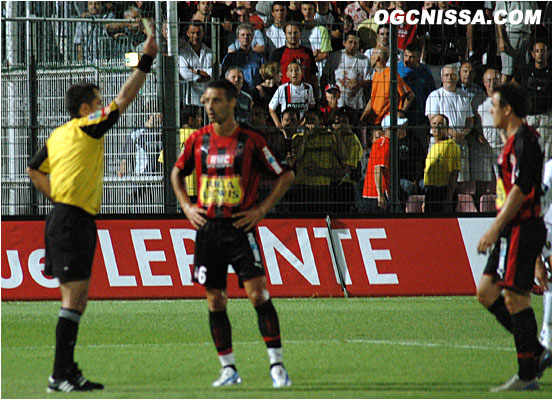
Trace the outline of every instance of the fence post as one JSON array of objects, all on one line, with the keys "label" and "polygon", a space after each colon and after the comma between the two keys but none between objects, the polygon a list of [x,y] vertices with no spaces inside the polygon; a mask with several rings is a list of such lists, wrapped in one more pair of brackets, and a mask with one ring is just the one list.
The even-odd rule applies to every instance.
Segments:
[{"label": "fence post", "polygon": [[[37,101],[38,97],[37,82],[36,53],[36,22],[26,21],[26,45],[27,49],[26,53],[27,67],[27,90],[29,103],[28,140],[28,152],[30,158],[38,151],[38,108]],[[30,193],[31,213],[34,215],[38,214],[38,192],[34,185],[29,185]],[[26,1],[26,16],[31,18],[31,2]],[[25,163],[19,165],[21,174],[24,175]]]},{"label": "fence post", "polygon": [[398,146],[397,129],[398,94],[397,88],[398,84],[397,73],[398,75],[397,60],[397,25],[390,23],[390,111],[390,161],[390,176],[391,180],[390,197],[390,211],[396,213],[400,211],[399,196]]},{"label": "fence post", "polygon": [[176,90],[174,79],[174,71],[176,63],[176,56],[161,56],[161,74],[162,80],[158,87],[161,91],[158,95],[158,100],[161,108],[163,124],[162,137],[164,164],[164,179],[163,183],[164,189],[164,213],[176,213],[177,202],[172,187],[170,179],[171,172],[177,156],[177,135],[179,131],[178,126],[176,108],[179,103],[175,104],[178,98],[178,90]]}]

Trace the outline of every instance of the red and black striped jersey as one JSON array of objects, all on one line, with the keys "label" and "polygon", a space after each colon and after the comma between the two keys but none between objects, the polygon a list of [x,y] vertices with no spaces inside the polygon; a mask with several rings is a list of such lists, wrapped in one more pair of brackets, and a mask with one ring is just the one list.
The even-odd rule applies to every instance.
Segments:
[{"label": "red and black striped jersey", "polygon": [[282,76],[281,83],[286,83],[290,81],[286,73],[288,66],[291,62],[297,62],[301,65],[303,73],[303,82],[309,82],[311,77],[317,75],[317,65],[311,49],[301,46],[297,48],[290,48],[285,46],[275,50],[271,57],[271,61],[279,63],[283,72]]},{"label": "red and black striped jersey", "polygon": [[534,129],[525,124],[519,128],[515,134],[508,139],[504,146],[503,150],[498,159],[499,171],[499,176],[497,180],[497,186],[496,207],[499,211],[503,206],[509,193],[514,185],[517,185],[525,195],[524,201],[512,223],[518,223],[521,219],[536,218],[540,216],[541,179],[543,164],[543,154],[538,139],[540,134]]},{"label": "red and black striped jersey", "polygon": [[197,205],[207,210],[207,218],[229,218],[234,213],[250,209],[257,204],[257,189],[263,173],[267,172],[274,176],[281,176],[288,167],[279,163],[263,136],[247,126],[239,125],[230,137],[216,135],[212,123],[193,133],[185,143],[185,149],[175,164],[186,175],[190,175],[195,168],[198,191]]}]

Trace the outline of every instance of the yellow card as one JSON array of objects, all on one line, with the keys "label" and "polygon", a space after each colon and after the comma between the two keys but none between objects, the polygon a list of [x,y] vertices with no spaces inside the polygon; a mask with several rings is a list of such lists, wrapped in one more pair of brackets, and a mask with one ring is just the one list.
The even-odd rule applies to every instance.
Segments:
[{"label": "yellow card", "polygon": [[152,36],[152,32],[151,27],[149,22],[146,18],[142,18],[142,21],[145,29],[148,36]]}]

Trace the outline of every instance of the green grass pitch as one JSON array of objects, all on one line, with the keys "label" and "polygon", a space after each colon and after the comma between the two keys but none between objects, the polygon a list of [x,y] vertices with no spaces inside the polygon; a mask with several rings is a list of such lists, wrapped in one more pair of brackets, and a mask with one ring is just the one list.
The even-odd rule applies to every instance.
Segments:
[{"label": "green grass pitch", "polygon": [[[220,367],[208,327],[206,302],[201,300],[139,301],[91,301],[81,322],[75,358],[88,378],[105,384],[106,390],[88,393],[48,394],[44,390],[53,364],[54,334],[59,302],[3,302],[1,312],[1,398],[480,398],[552,398],[551,369],[547,369],[539,391],[490,394],[488,389],[505,381],[517,370],[513,340],[477,302],[474,297],[401,297],[397,298],[309,299],[273,299],[280,318],[286,365],[293,383],[291,388],[273,389],[269,375],[267,355],[257,327],[256,313],[246,299],[231,299],[228,306],[238,370],[244,382],[238,386],[213,389],[210,384],[217,376]],[[542,298],[533,296],[539,327],[541,323]]]}]

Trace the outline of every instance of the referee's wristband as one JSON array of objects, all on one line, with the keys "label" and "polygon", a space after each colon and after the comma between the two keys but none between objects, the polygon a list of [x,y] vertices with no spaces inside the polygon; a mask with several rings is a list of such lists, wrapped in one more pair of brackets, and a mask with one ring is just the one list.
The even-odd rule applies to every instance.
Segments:
[{"label": "referee's wristband", "polygon": [[152,65],[154,60],[154,58],[146,54],[143,54],[137,66],[138,69],[148,74],[151,70]]}]

